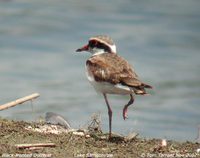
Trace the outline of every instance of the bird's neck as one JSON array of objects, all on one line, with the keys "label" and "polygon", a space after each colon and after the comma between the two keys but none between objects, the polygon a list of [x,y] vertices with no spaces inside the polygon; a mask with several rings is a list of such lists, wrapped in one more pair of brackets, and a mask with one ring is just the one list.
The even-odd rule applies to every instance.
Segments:
[{"label": "bird's neck", "polygon": [[101,55],[99,54],[107,53],[107,51],[106,53],[104,49],[93,49],[91,53],[92,53],[92,56]]}]

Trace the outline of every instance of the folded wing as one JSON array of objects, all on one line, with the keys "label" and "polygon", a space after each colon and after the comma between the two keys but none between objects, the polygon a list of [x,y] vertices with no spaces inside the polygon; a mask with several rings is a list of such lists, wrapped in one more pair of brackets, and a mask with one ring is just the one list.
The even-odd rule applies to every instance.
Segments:
[{"label": "folded wing", "polygon": [[145,88],[152,88],[151,86],[140,81],[137,74],[136,74],[134,70],[128,62],[121,57],[116,54],[110,54],[106,53],[101,55],[90,57],[92,58],[88,59],[86,64],[89,70],[93,75],[95,80],[101,82],[108,82],[114,84],[120,84],[125,85],[132,88],[134,90],[135,94],[142,94],[140,95],[146,94]]}]

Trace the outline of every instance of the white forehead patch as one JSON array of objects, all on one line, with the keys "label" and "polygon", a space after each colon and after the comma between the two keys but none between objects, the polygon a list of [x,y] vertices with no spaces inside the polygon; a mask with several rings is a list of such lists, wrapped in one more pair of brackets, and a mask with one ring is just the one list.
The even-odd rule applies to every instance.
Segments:
[{"label": "white forehead patch", "polygon": [[116,46],[114,45],[109,45],[109,46],[111,49],[113,53],[117,53],[116,50]]}]

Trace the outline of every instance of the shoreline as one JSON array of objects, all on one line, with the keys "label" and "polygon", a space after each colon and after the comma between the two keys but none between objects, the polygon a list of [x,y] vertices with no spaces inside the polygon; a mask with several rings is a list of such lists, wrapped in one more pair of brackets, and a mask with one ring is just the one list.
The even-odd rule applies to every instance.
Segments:
[{"label": "shoreline", "polygon": [[[28,130],[26,129],[36,129],[40,126],[46,124],[42,123],[30,123],[22,121],[18,121],[8,120],[0,118],[0,157],[54,157],[59,158],[66,157],[191,157],[200,158],[200,144],[188,141],[184,142],[179,142],[170,140],[152,139],[146,139],[134,136],[130,139],[125,139],[118,136],[114,136],[112,140],[108,140],[105,136],[107,135],[102,132],[103,137],[99,137],[95,134],[84,135],[80,134],[74,134],[73,132],[65,133],[45,133],[36,131]],[[51,143],[55,146],[38,147],[32,148],[20,148],[16,147],[16,144],[39,144]],[[53,128],[57,128],[55,125]]]}]

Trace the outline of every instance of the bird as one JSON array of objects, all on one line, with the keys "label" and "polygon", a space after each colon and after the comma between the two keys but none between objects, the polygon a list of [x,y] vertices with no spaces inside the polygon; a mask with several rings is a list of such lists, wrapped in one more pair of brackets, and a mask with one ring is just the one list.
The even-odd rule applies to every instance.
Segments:
[{"label": "bird", "polygon": [[129,106],[134,103],[134,95],[148,95],[145,89],[152,89],[152,86],[141,81],[135,71],[133,67],[122,57],[118,55],[117,51],[116,46],[111,37],[107,35],[98,35],[90,38],[87,44],[80,48],[75,51],[80,52],[86,51],[91,53],[91,57],[86,61],[86,72],[87,78],[97,92],[101,93],[103,96],[108,109],[109,125],[109,140],[112,136],[112,109],[108,100],[107,95],[110,94],[125,95],[129,95],[130,99],[123,109],[122,115],[124,120],[128,119],[127,118],[127,111]]}]

